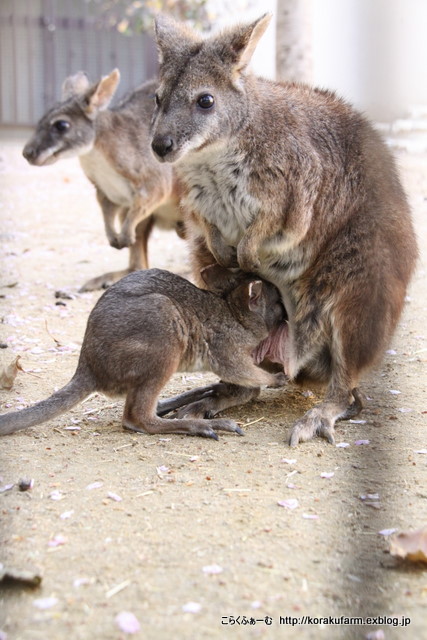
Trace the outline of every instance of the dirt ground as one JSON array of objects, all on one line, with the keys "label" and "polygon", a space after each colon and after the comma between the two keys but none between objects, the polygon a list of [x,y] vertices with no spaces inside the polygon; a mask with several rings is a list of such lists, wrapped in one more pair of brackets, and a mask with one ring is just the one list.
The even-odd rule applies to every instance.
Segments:
[{"label": "dirt ground", "polygon": [[[243,425],[245,437],[221,434],[219,442],[182,436],[155,437],[121,430],[122,401],[95,395],[64,416],[46,424],[1,439],[0,499],[2,562],[9,571],[31,571],[42,576],[41,586],[30,588],[17,581],[3,582],[0,598],[0,638],[11,640],[119,640],[127,637],[125,611],[135,615],[141,628],[133,637],[148,639],[352,638],[427,639],[427,566],[406,564],[389,555],[389,539],[379,531],[417,529],[427,523],[427,454],[427,410],[427,290],[426,286],[427,216],[426,156],[399,152],[398,160],[414,211],[422,254],[403,317],[383,364],[361,385],[371,400],[358,421],[338,424],[336,441],[348,447],[332,446],[319,439],[290,450],[285,442],[292,423],[320,398],[294,389],[264,391],[259,401],[226,413]],[[0,391],[1,411],[19,409],[45,397],[68,381],[75,369],[87,317],[100,293],[77,294],[79,287],[91,277],[127,264],[127,253],[108,247],[94,193],[74,159],[46,168],[29,167],[19,153],[29,133],[3,133],[0,154],[0,198],[2,261],[0,296],[2,362],[7,364],[20,354],[22,368],[11,391]],[[172,233],[156,230],[150,243],[150,265],[188,273],[185,244]],[[164,392],[166,396],[215,380],[213,375],[176,375]],[[365,626],[334,624],[341,617],[378,618]],[[33,488],[27,491],[18,490],[20,479],[33,479]],[[57,290],[70,294],[70,299],[55,298]],[[411,621],[408,627],[397,626],[405,617]]]}]

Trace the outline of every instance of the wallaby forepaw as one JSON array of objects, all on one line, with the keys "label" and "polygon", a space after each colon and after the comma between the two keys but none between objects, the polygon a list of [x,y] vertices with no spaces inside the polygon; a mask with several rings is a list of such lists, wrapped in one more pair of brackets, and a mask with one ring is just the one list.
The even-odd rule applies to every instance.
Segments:
[{"label": "wallaby forepaw", "polygon": [[324,438],[331,444],[335,443],[333,422],[331,422],[322,415],[320,409],[314,408],[306,413],[303,417],[294,424],[289,440],[289,447],[296,447],[299,443],[309,441],[316,435]]},{"label": "wallaby forepaw", "polygon": [[279,372],[279,373],[273,375],[273,379],[272,383],[268,385],[269,387],[276,388],[286,386],[289,380],[288,376],[283,372]]},{"label": "wallaby forepaw", "polygon": [[260,260],[259,260],[257,255],[249,252],[243,251],[237,251],[237,257],[238,265],[242,271],[250,273],[255,273],[259,271],[261,266]]},{"label": "wallaby forepaw", "polygon": [[122,232],[114,239],[114,244],[110,243],[114,248],[119,249],[129,247],[134,244],[136,239],[135,232],[128,231]]},{"label": "wallaby forepaw", "polygon": [[217,262],[222,266],[226,268],[236,268],[239,266],[237,258],[237,254],[235,248],[230,246],[225,246],[221,249],[221,253],[215,250],[211,250]]},{"label": "wallaby forepaw", "polygon": [[121,249],[122,247],[119,242],[119,237],[116,235],[112,236],[109,236],[108,239],[110,246],[116,249]]}]

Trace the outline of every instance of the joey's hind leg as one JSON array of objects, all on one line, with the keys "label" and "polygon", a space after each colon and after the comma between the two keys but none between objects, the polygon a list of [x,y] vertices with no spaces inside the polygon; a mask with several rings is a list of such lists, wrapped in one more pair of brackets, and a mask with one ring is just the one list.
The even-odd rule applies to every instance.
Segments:
[{"label": "joey's hind leg", "polygon": [[242,405],[258,397],[260,393],[260,387],[245,387],[229,383],[221,382],[208,387],[204,387],[205,393],[198,396],[194,395],[191,402],[186,402],[185,405],[178,404],[180,397],[175,398],[175,403],[177,410],[176,417],[181,418],[211,418],[220,412],[228,408]]},{"label": "joey's hind leg", "polygon": [[153,434],[162,434],[171,433],[202,436],[218,439],[216,431],[220,430],[237,433],[242,436],[242,432],[235,422],[225,419],[202,420],[192,419],[165,419],[156,415],[155,410],[159,390],[159,385],[149,381],[144,385],[130,391],[127,396],[122,423],[123,427],[131,430]]}]

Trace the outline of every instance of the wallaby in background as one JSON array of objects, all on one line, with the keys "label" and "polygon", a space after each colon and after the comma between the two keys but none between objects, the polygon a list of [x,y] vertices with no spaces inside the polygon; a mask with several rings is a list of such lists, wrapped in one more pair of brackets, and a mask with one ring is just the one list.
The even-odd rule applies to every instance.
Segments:
[{"label": "wallaby in background", "polygon": [[[416,241],[407,200],[397,175],[394,159],[378,134],[364,117],[330,91],[315,89],[296,83],[280,83],[256,77],[246,70],[253,52],[271,17],[266,15],[250,24],[238,25],[206,38],[165,16],[157,17],[156,32],[161,64],[154,117],[152,149],[160,161],[174,164],[185,191],[182,201],[187,231],[191,236],[194,273],[214,260],[225,266],[237,265],[246,272],[255,272],[278,287],[288,316],[287,330],[266,342],[265,358],[282,359],[284,370],[292,381],[317,380],[327,385],[324,401],[313,408],[294,424],[290,437],[291,446],[320,434],[333,443],[335,421],[346,414],[349,403],[358,404],[357,384],[362,374],[376,363],[384,351],[397,324],[417,257]],[[204,400],[186,409],[189,416],[204,412]],[[227,401],[239,402],[238,389],[233,388]],[[215,413],[214,401],[209,397],[210,413]]]},{"label": "wallaby in background", "polygon": [[[153,224],[166,228],[175,228],[182,235],[182,218],[178,205],[178,186],[171,167],[159,164],[153,157],[150,147],[149,127],[153,112],[156,81],[147,82],[124,98],[115,108],[107,109],[121,78],[117,69],[92,86],[84,72],[80,72],[64,80],[62,101],[47,112],[40,120],[32,137],[25,146],[23,154],[30,164],[41,166],[49,165],[62,158],[77,156],[86,175],[95,186],[97,198],[102,210],[107,237],[111,246],[120,249],[124,247],[130,247],[129,268],[122,271],[108,273],[87,282],[80,290],[84,291],[105,288],[128,273],[140,269],[148,268],[147,243]],[[121,229],[115,229],[118,222]]]},{"label": "wallaby in background", "polygon": [[[260,385],[281,386],[287,378],[284,373],[269,373],[254,364],[252,353],[272,329],[283,323],[285,316],[279,293],[275,287],[253,276],[241,273],[236,275],[216,264],[204,269],[201,274],[212,291],[203,290],[177,275],[157,269],[136,272],[128,275],[110,287],[100,298],[89,317],[76,372],[69,383],[47,399],[20,411],[0,415],[0,435],[8,434],[52,419],[68,410],[95,391],[111,394],[127,394],[122,423],[125,428],[151,433],[179,433],[217,438],[216,429],[242,434],[236,423],[228,419],[166,419],[156,415],[157,397],[172,375],[178,371],[211,370],[227,382],[255,389]],[[159,414],[169,411],[166,400]]]}]

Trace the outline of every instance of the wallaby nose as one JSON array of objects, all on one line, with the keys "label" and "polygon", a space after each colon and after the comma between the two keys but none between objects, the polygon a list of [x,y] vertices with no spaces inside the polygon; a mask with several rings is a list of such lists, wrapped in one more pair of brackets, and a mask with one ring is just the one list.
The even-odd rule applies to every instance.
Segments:
[{"label": "wallaby nose", "polygon": [[155,154],[161,158],[163,158],[174,149],[174,144],[173,139],[168,135],[160,136],[155,136],[152,142],[152,148]]},{"label": "wallaby nose", "polygon": [[22,153],[25,159],[30,162],[36,157],[36,152],[35,148],[30,145],[27,144],[24,148]]}]

